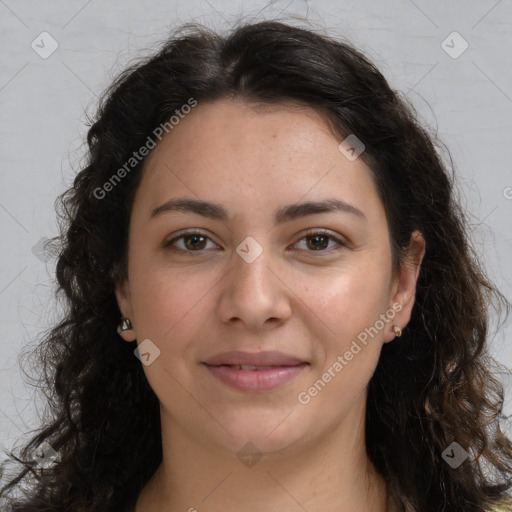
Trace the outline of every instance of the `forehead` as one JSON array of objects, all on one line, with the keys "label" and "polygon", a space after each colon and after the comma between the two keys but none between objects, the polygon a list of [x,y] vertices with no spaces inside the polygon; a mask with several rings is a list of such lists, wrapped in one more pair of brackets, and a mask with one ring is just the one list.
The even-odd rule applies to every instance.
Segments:
[{"label": "forehead", "polygon": [[[254,158],[271,157],[275,159],[284,154],[289,160],[295,152],[298,158],[312,149],[310,145],[314,143],[320,152],[326,146],[338,145],[324,117],[313,108],[293,102],[267,104],[259,103],[248,103],[239,99],[220,99],[215,101],[199,103],[190,114],[184,116],[153,152],[149,160],[157,158],[166,149],[173,152],[184,153],[188,149],[194,148],[195,156],[206,156],[206,150],[214,151],[216,146],[224,150],[229,148],[230,154],[226,154],[226,158],[235,153]],[[216,151],[217,156],[223,156]]]},{"label": "forehead", "polygon": [[376,215],[383,213],[373,180],[372,172],[360,158],[350,162],[338,149],[341,138],[335,135],[324,117],[312,108],[293,103],[264,105],[249,104],[239,100],[223,99],[211,102],[200,103],[168,133],[147,158],[143,177],[137,195],[155,207],[174,196],[186,196],[232,204],[242,209],[268,208],[304,200],[318,200],[328,197],[338,197]]}]

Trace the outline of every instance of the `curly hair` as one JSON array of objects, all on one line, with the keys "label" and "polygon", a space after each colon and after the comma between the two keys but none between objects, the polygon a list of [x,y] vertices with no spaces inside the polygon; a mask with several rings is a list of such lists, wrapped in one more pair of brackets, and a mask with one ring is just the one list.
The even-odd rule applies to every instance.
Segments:
[{"label": "curly hair", "polygon": [[[439,138],[422,126],[414,107],[393,90],[374,64],[347,41],[278,21],[241,24],[224,36],[197,23],[182,25],[151,56],[140,59],[121,72],[102,95],[95,119],[89,122],[87,160],[69,188],[57,200],[60,234],[52,240],[58,255],[55,277],[67,308],[61,322],[44,335],[34,351],[43,370],[40,384],[48,399],[48,416],[18,457],[11,450],[8,463],[22,466],[0,490],[0,496],[15,511],[122,511],[131,506],[162,460],[159,402],[130,346],[119,341],[116,329],[121,314],[114,293],[115,285],[127,276],[127,244],[130,213],[146,160],[142,158],[113,185],[112,177],[172,115],[193,97],[199,103],[234,97],[261,105],[296,101],[322,112],[340,140],[354,133],[366,146],[361,157],[370,168],[388,219],[394,272],[405,262],[411,233],[420,230],[426,242],[411,320],[400,341],[384,344],[376,370],[369,383],[366,417],[367,455],[384,478],[397,509],[409,512],[481,512],[506,501],[512,482],[512,444],[499,426],[503,405],[503,387],[490,370],[495,361],[487,348],[491,310],[509,312],[510,304],[487,276],[469,239],[470,225],[458,199],[453,164],[441,156]],[[59,455],[51,466],[41,469],[34,462],[33,452],[46,441]],[[453,470],[441,455],[455,441],[468,453],[468,460]],[[19,487],[23,496],[13,496]]]}]

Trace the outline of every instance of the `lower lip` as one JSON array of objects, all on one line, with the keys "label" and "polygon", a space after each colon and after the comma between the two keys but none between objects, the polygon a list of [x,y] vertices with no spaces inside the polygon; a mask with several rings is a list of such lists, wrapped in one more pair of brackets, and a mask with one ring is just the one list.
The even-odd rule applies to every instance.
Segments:
[{"label": "lower lip", "polygon": [[307,365],[307,362],[296,366],[285,366],[262,370],[244,370],[238,369],[228,366],[213,366],[205,364],[206,368],[216,377],[224,383],[239,390],[248,391],[266,391],[274,389],[288,382],[300,373]]}]

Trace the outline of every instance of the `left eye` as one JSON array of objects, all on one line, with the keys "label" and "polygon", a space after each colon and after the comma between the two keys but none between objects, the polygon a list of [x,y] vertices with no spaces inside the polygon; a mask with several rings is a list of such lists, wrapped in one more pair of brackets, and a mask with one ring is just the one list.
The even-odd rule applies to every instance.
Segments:
[{"label": "left eye", "polygon": [[308,251],[311,252],[326,252],[326,244],[328,245],[329,241],[333,241],[339,246],[334,250],[337,250],[344,246],[343,242],[334,236],[322,231],[316,232],[309,232],[302,238],[298,241],[306,240],[307,247],[315,247],[314,251]]},{"label": "left eye", "polygon": [[[187,232],[165,243],[163,247],[179,252],[202,252],[207,240],[211,240],[205,235],[199,232]],[[315,232],[309,232],[297,242],[293,245],[296,245],[303,240],[306,240],[306,246],[309,248],[313,247],[313,250],[307,252],[328,252],[326,249],[330,241],[335,242],[339,246],[335,251],[346,245],[337,238],[330,234],[320,231]],[[184,247],[177,247],[175,242],[185,240]]]}]

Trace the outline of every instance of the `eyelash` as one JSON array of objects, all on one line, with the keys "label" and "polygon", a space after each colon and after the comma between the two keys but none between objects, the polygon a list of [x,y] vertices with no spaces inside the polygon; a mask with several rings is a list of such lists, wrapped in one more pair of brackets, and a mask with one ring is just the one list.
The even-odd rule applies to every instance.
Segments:
[{"label": "eyelash", "polygon": [[[316,236],[322,236],[326,237],[330,240],[335,241],[339,246],[339,247],[328,249],[321,249],[316,251],[312,250],[307,250],[305,252],[325,254],[330,254],[332,250],[335,252],[347,247],[344,243],[336,237],[323,230],[310,230],[301,238],[292,245],[295,245],[302,240]],[[163,248],[176,252],[187,253],[191,254],[204,252],[207,249],[202,249],[195,251],[175,247],[173,244],[177,241],[183,238],[194,235],[200,235],[210,240],[210,238],[204,233],[197,231],[189,231],[178,236],[163,244]]]}]

